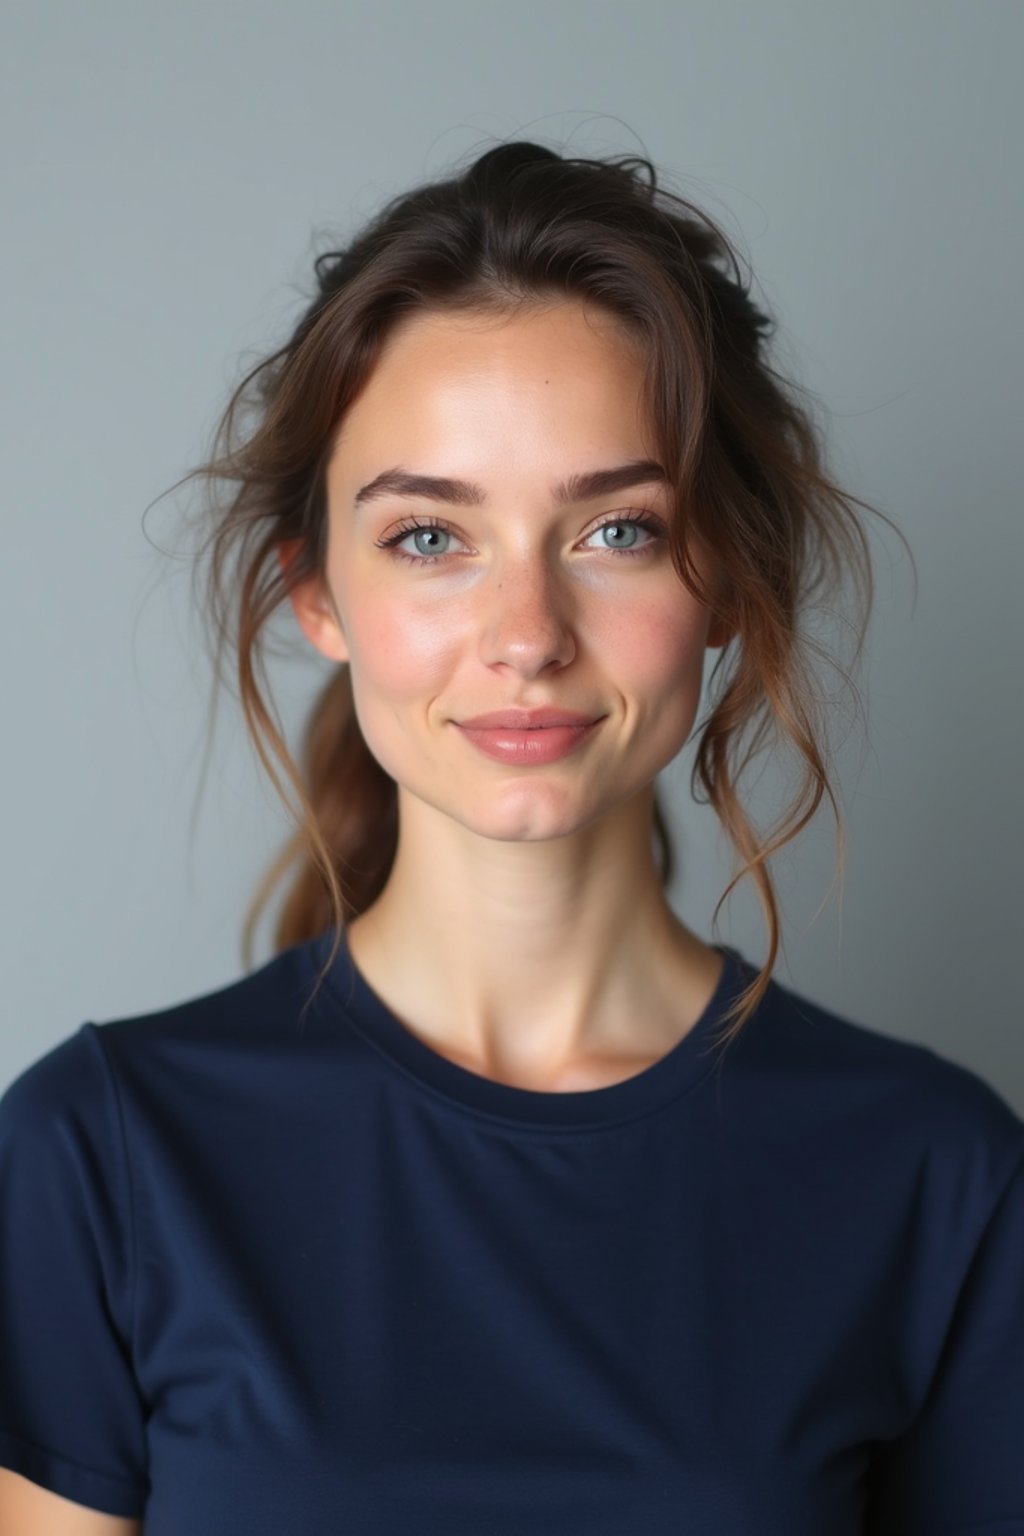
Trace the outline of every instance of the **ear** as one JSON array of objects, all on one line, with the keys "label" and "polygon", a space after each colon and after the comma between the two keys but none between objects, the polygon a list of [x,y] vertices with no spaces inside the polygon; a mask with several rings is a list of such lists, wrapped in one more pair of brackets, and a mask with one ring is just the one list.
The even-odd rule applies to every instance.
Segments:
[{"label": "ear", "polygon": [[[297,622],[310,644],[328,659],[343,663],[350,658],[343,628],[323,578],[318,575],[312,575],[291,586],[288,594]],[[302,541],[288,541],[278,546],[277,554],[280,567],[287,580],[288,569],[302,545]]]}]

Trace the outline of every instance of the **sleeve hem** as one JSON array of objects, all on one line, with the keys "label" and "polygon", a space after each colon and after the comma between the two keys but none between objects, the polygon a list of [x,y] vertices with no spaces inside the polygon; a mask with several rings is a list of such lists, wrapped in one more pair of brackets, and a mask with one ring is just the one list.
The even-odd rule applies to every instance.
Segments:
[{"label": "sleeve hem", "polygon": [[106,1514],[137,1519],[144,1515],[148,1489],[145,1483],[96,1471],[4,1430],[0,1430],[0,1465],[60,1496]]}]

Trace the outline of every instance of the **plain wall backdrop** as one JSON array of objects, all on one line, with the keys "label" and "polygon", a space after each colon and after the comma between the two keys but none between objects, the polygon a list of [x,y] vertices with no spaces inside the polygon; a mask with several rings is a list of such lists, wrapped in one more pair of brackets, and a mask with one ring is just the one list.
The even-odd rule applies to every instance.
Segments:
[{"label": "plain wall backdrop", "polygon": [[[240,926],[249,895],[289,826],[248,745],[237,703],[225,693],[204,792],[197,800],[209,684],[182,559],[180,501],[151,502],[200,460],[241,363],[283,339],[309,288],[311,258],[331,234],[342,240],[387,198],[510,136],[584,154],[644,153],[734,238],[779,326],[775,360],[820,400],[839,482],[895,519],[915,552],[919,589],[898,538],[869,516],[878,595],[860,678],[868,724],[840,723],[838,767],[847,828],[846,881],[834,888],[835,828],[827,808],[775,864],[786,929],[777,978],[857,1021],[929,1045],[977,1071],[1024,1113],[1024,1031],[1015,969],[1022,953],[1021,498],[1022,4],[1012,0],[646,0],[557,0],[316,3],[8,0],[2,24],[2,347],[3,765],[0,1084],[83,1022],[154,1011],[241,975]],[[712,812],[689,799],[689,748],[665,776],[681,860],[672,900],[687,923],[764,960],[761,912],[748,882],[710,922],[733,865]],[[273,672],[292,746],[325,667],[294,631],[296,656]],[[754,807],[782,804],[770,771],[757,782]],[[258,960],[270,957],[269,915]]]}]

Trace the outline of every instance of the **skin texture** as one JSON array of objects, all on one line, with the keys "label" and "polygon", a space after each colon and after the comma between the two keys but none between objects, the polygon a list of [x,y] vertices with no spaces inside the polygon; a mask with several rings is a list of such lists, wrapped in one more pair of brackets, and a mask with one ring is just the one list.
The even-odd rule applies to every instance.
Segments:
[{"label": "skin texture", "polygon": [[[509,315],[414,313],[391,332],[370,378],[340,424],[328,470],[328,543],[325,575],[292,590],[294,614],[311,644],[325,657],[349,664],[359,722],[369,748],[398,786],[400,847],[382,897],[348,927],[352,956],[379,997],[426,1043],[458,1063],[501,1082],[548,1091],[596,1087],[632,1075],[673,1047],[702,1012],[721,973],[722,957],[679,922],[660,889],[650,835],[654,779],[688,741],[699,707],[705,651],[729,638],[674,572],[666,542],[636,529],[632,556],[598,530],[602,522],[647,515],[669,521],[670,491],[653,483],[563,507],[552,488],[568,476],[657,456],[642,408],[643,362],[627,335],[609,313],[566,300]],[[480,755],[451,723],[493,708],[562,706],[605,718],[582,747],[546,767],[499,764]],[[473,481],[486,495],[480,507],[388,496],[355,506],[358,489],[392,467]],[[448,534],[407,534],[400,547],[417,565],[376,544],[413,517]]]},{"label": "skin texture", "polygon": [[142,1526],[140,1522],[104,1514],[67,1500],[7,1469],[0,1469],[0,1536],[141,1536]]}]

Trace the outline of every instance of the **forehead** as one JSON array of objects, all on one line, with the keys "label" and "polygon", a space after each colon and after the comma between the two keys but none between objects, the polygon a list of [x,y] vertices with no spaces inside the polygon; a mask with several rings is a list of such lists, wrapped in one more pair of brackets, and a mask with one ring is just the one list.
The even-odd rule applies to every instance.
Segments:
[{"label": "forehead", "polygon": [[596,306],[568,300],[532,305],[505,313],[423,310],[402,318],[386,337],[375,363],[336,431],[335,455],[393,452],[404,442],[419,453],[441,437],[455,451],[475,444],[513,448],[517,438],[554,451],[560,438],[576,457],[593,437],[592,453],[603,459],[610,434],[623,450],[652,449],[646,411],[646,361],[638,341],[618,317]]}]

